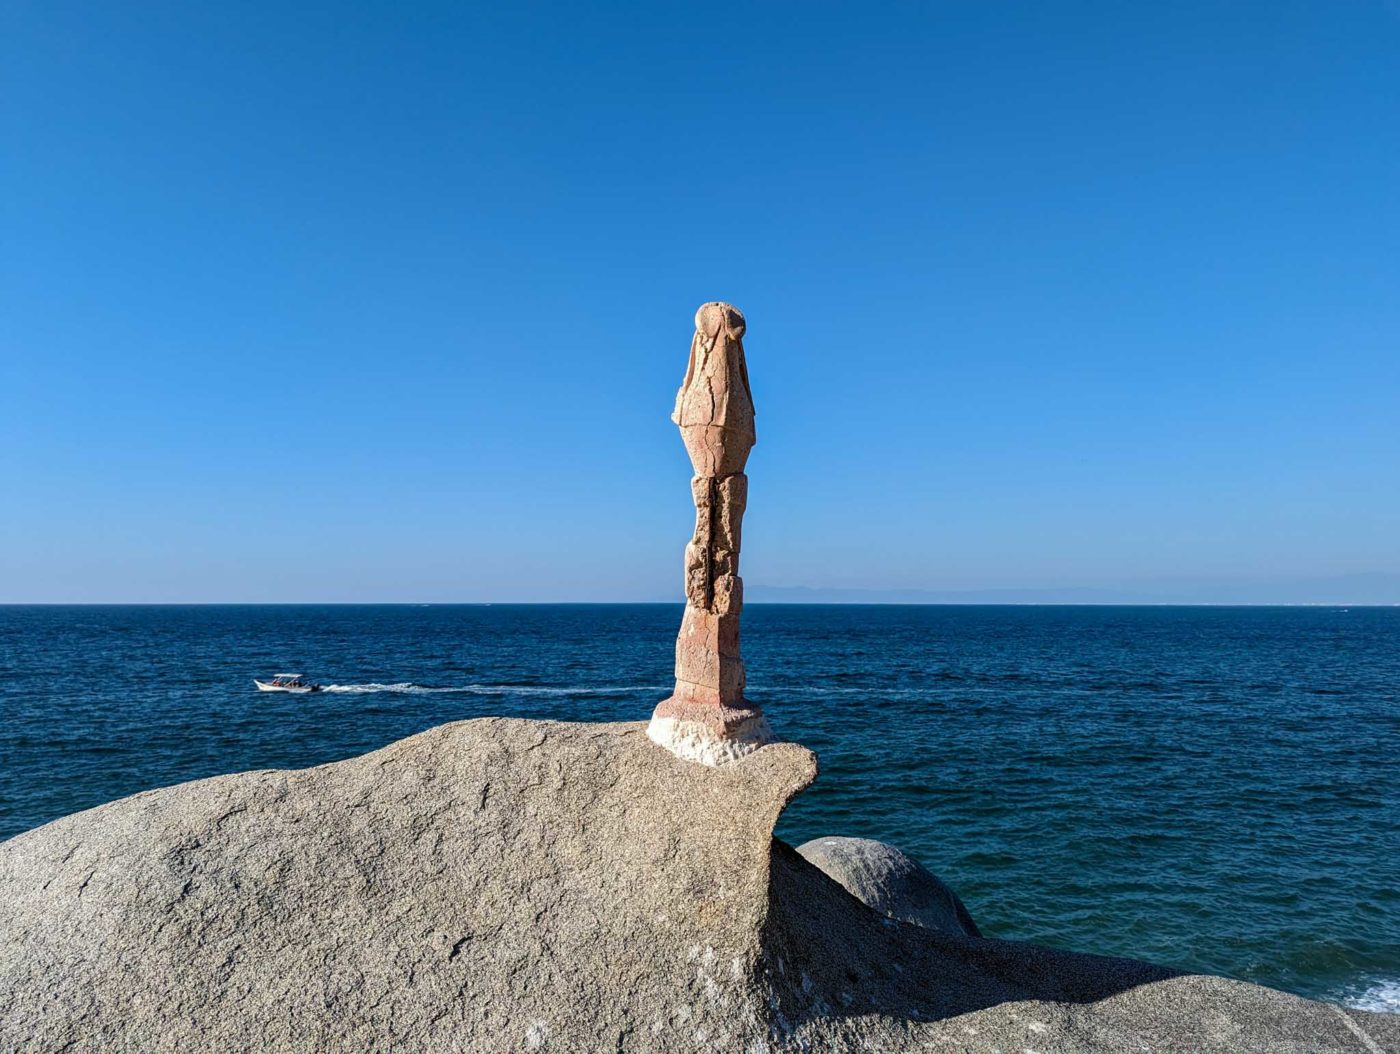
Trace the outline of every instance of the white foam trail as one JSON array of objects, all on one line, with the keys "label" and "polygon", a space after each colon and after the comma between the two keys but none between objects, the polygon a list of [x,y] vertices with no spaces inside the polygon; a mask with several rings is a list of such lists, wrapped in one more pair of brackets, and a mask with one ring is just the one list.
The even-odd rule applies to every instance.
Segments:
[{"label": "white foam trail", "polygon": [[582,696],[636,693],[652,693],[668,690],[659,686],[594,687],[590,686],[560,687],[494,685],[475,684],[437,687],[420,685],[409,682],[394,683],[336,684],[324,686],[322,690],[326,692],[349,694],[387,693],[410,694],[451,693],[497,696],[518,695],[565,696]]},{"label": "white foam trail", "polygon": [[1358,987],[1351,988],[1337,997],[1338,1002],[1349,1008],[1381,1013],[1400,1014],[1400,979],[1383,979],[1364,988]]}]

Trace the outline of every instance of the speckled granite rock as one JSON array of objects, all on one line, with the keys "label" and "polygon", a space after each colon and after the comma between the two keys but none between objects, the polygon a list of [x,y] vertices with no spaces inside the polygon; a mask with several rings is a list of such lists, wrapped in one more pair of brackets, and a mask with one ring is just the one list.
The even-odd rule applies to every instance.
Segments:
[{"label": "speckled granite rock", "polygon": [[820,869],[863,903],[887,917],[960,936],[981,936],[977,926],[961,900],[954,891],[915,860],[898,848],[876,840],[847,837],[823,837],[805,843],[796,850],[806,860]]},{"label": "speckled granite rock", "polygon": [[7,1052],[444,1051],[687,1052],[992,1050],[1366,1052],[1400,1048],[1400,1022],[1222,979],[1176,975],[1143,964],[940,933],[883,919],[770,835],[781,807],[815,775],[814,757],[799,746],[775,743],[720,769],[686,763],[647,741],[643,725],[585,725],[491,719],[442,726],[359,758],[307,770],[243,773],[145,793],[49,824],[0,844],[0,1049]]}]

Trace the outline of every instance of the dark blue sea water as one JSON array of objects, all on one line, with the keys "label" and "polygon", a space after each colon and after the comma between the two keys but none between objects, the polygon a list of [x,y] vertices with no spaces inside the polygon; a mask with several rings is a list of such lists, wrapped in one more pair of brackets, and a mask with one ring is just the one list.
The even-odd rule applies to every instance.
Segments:
[{"label": "dark blue sea water", "polygon": [[[1400,609],[1311,609],[751,606],[744,613],[751,697],[765,705],[778,732],[818,751],[822,776],[787,812],[778,833],[793,844],[826,833],[870,836],[902,845],[957,888],[986,933],[1089,951],[1129,955],[1381,1009],[1400,1009]],[[494,714],[577,720],[644,719],[667,692],[679,606],[0,607],[0,838],[138,790],[241,769],[313,765],[357,754],[444,721]],[[334,689],[305,696],[257,694],[250,678],[292,668]]]}]

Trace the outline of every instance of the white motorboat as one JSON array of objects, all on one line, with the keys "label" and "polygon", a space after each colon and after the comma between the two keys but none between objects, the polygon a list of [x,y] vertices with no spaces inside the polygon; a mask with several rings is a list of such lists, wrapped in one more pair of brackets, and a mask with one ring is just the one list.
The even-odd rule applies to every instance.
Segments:
[{"label": "white motorboat", "polygon": [[269,680],[253,679],[258,690],[266,692],[284,692],[301,693],[314,692],[322,690],[320,685],[305,681],[299,673],[277,673]]}]

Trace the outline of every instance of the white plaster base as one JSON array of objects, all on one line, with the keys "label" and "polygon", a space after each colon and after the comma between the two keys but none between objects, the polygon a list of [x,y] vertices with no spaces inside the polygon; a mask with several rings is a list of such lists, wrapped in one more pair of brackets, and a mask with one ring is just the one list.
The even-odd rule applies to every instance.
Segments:
[{"label": "white plaster base", "polygon": [[702,722],[682,720],[672,717],[653,716],[646,733],[650,739],[683,759],[714,767],[739,759],[774,741],[775,737],[765,717],[760,713],[732,727],[728,736],[720,737],[708,726]]}]

